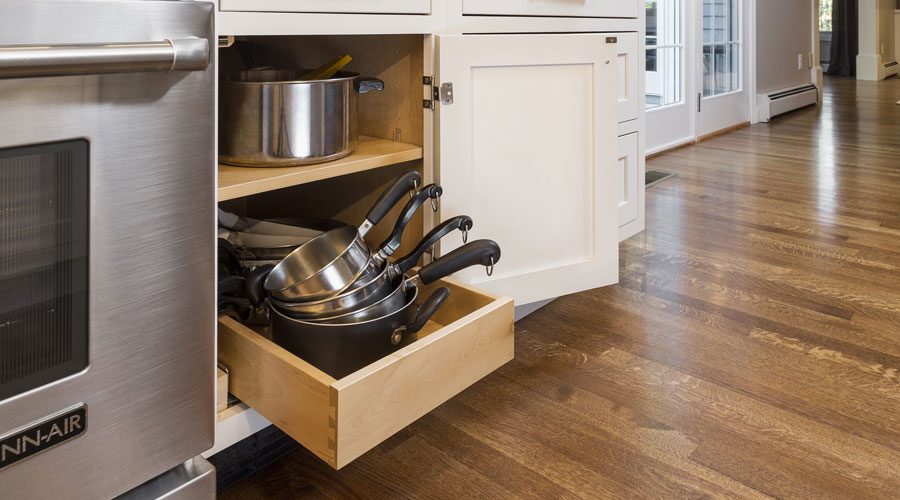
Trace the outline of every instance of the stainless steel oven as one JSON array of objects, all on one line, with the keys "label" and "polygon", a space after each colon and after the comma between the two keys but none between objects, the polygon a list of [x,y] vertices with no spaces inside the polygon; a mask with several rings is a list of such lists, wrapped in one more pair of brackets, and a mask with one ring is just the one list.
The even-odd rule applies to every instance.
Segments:
[{"label": "stainless steel oven", "polygon": [[[197,455],[212,446],[214,435],[214,62],[213,3],[184,1],[0,0],[0,497],[13,499],[112,498],[148,481],[153,492],[168,484],[192,495],[214,495],[207,482],[213,471]],[[206,477],[206,485],[187,488],[183,482]]]}]

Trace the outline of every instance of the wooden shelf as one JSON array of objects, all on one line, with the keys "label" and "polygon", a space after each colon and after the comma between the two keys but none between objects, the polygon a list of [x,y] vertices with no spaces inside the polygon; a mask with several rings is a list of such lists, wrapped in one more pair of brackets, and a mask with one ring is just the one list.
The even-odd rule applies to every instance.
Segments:
[{"label": "wooden shelf", "polygon": [[353,173],[424,158],[422,147],[409,144],[361,136],[357,150],[353,154],[338,160],[314,165],[295,167],[254,168],[219,165],[218,174],[218,201],[228,200]]}]

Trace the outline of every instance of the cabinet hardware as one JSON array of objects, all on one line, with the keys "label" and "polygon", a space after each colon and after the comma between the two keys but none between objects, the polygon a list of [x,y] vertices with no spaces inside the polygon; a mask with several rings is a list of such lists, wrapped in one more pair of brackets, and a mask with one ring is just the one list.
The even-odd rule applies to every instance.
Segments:
[{"label": "cabinet hardware", "polygon": [[[432,99],[423,99],[423,107],[427,109],[435,109],[435,103],[439,102],[444,105],[448,105],[453,104],[454,100],[453,91],[453,82],[442,83],[440,87],[434,86],[431,87],[432,91]],[[423,77],[423,82],[429,81],[433,82],[432,77]]]},{"label": "cabinet hardware", "polygon": [[453,82],[449,82],[441,84],[439,97],[442,104],[446,105],[453,104],[454,100],[453,95]]},{"label": "cabinet hardware", "polygon": [[617,43],[617,37],[606,37],[606,43],[608,44],[613,43]]}]

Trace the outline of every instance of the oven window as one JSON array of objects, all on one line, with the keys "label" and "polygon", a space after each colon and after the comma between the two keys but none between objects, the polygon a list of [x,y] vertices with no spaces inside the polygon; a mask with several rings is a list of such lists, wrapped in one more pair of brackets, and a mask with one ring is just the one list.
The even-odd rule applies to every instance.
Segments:
[{"label": "oven window", "polygon": [[0,401],[78,372],[85,368],[88,362],[88,143],[84,140],[69,141],[0,150]]}]

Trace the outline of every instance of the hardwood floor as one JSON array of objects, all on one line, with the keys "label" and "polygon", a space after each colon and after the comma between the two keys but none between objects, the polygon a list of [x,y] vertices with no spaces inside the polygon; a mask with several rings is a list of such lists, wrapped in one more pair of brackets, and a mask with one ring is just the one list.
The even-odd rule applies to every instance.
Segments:
[{"label": "hardwood floor", "polygon": [[877,83],[829,79],[823,108],[809,108],[652,159],[647,168],[676,172],[677,176],[650,189],[647,196],[648,231],[621,245],[621,284],[561,298],[516,325],[516,359],[339,472],[333,471],[302,448],[220,495],[225,499],[496,499],[519,498],[548,499],[900,499],[900,105],[900,79]]}]

